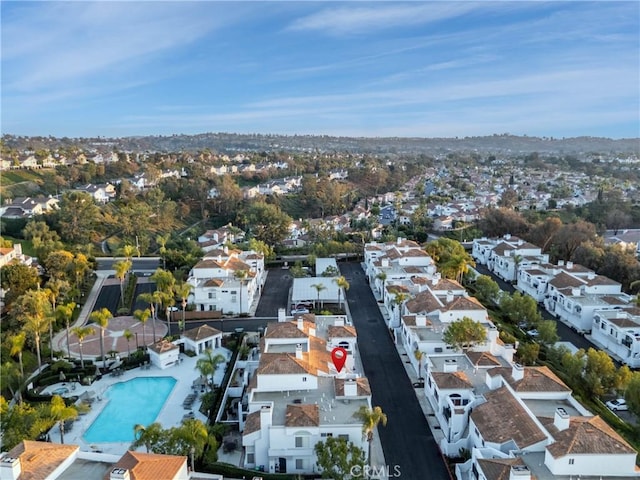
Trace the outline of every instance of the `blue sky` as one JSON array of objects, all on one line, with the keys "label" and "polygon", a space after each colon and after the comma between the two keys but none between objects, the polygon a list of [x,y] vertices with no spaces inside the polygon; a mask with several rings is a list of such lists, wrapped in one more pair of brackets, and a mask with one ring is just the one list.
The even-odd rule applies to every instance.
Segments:
[{"label": "blue sky", "polygon": [[1,2],[2,133],[65,136],[115,136],[215,132],[432,137],[472,136],[507,133],[557,137],[587,135],[619,138],[640,136],[640,2],[598,2],[405,2],[163,2]]}]

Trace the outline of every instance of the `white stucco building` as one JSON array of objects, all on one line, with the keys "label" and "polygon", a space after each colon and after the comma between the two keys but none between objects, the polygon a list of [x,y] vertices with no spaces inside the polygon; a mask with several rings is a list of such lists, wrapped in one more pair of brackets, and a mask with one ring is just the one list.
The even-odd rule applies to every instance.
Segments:
[{"label": "white stucco building", "polygon": [[224,313],[236,314],[247,314],[259,299],[265,279],[264,256],[254,251],[243,251],[225,248],[209,251],[192,269],[187,280],[194,287],[189,301],[195,305],[197,311],[215,311],[220,310]]},{"label": "white stucco building", "polygon": [[[271,473],[318,473],[314,448],[315,444],[330,436],[344,438],[367,452],[367,443],[362,434],[362,422],[354,415],[361,406],[371,407],[371,392],[368,381],[362,374],[355,339],[355,330],[344,322],[344,317],[317,317],[311,313],[295,318],[281,316],[280,321],[269,325],[260,348],[260,357],[256,369],[252,372],[244,401],[246,406],[241,423],[243,433],[244,465],[248,468],[258,468]],[[331,360],[330,352],[336,342],[349,342],[349,353],[345,367],[338,373]]]}]

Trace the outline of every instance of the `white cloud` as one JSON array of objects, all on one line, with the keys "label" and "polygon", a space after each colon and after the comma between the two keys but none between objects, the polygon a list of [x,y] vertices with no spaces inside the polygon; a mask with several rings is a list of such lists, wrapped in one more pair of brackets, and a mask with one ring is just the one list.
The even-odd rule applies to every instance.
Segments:
[{"label": "white cloud", "polygon": [[38,4],[38,8],[20,9],[8,19],[3,19],[3,63],[5,88],[11,91],[25,92],[62,87],[69,82],[79,85],[88,78],[97,78],[101,75],[125,72],[129,69],[136,69],[155,55],[190,44],[217,26],[218,18],[211,15],[205,15],[201,8],[171,2],[47,2]]},{"label": "white cloud", "polygon": [[375,2],[367,6],[354,6],[329,8],[295,20],[289,25],[288,29],[294,31],[313,30],[336,35],[363,33],[373,30],[386,29],[401,26],[408,26],[445,20],[463,15],[475,10],[486,7],[476,2],[421,2],[398,4],[384,2]]}]

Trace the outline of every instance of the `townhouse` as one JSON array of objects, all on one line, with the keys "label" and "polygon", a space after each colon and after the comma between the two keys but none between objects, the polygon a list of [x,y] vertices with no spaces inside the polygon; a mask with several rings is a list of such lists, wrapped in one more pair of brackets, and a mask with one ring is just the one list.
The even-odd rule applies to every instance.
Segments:
[{"label": "townhouse", "polygon": [[[462,286],[451,280],[442,280],[436,284],[419,293],[405,303],[399,331],[397,337],[407,352],[419,351],[427,355],[435,355],[454,352],[452,348],[442,340],[443,334],[451,323],[466,317],[482,324],[486,330],[486,340],[472,349],[476,352],[486,352],[503,357],[510,361],[515,353],[515,345],[505,344],[500,339],[498,330],[489,317],[487,311],[474,297],[470,297]],[[419,373],[420,366],[416,357],[410,354],[410,361]]]},{"label": "townhouse", "polygon": [[[371,391],[368,380],[363,376],[357,348],[355,328],[346,323],[345,316],[330,316],[324,317],[307,314],[287,318],[281,308],[278,322],[269,324],[259,347],[259,359],[249,375],[248,385],[243,404],[247,406],[243,412],[241,425],[245,467],[272,473],[318,473],[314,446],[328,437],[339,437],[351,442],[366,452],[367,445],[362,433],[362,422],[355,414],[362,407],[371,408]],[[345,367],[338,373],[331,360],[330,351],[336,345],[347,347],[348,355]]]},{"label": "townhouse", "polygon": [[546,294],[543,303],[547,311],[576,330],[582,332],[591,332],[595,310],[617,310],[630,303],[632,298],[628,295],[621,292],[621,284],[604,276],[598,275],[591,271],[587,272],[586,276],[570,272],[572,267],[558,273],[548,284]]},{"label": "townhouse", "polygon": [[595,310],[593,318],[593,324],[591,330],[591,338],[594,343],[611,354],[615,358],[632,368],[640,368],[640,307],[629,306],[619,310]]},{"label": "townhouse", "polygon": [[191,284],[193,289],[190,299],[198,311],[221,311],[225,313],[236,314],[249,313],[251,308],[259,299],[265,280],[264,255],[254,251],[243,251],[225,248],[208,251],[201,261],[196,264],[190,271],[187,282]]},{"label": "townhouse", "polygon": [[[57,480],[71,479],[96,480],[156,480],[160,478],[168,480],[187,480],[191,478],[201,478],[199,473],[188,470],[186,456],[167,455],[129,451],[120,457],[111,454],[81,451],[79,446],[24,440],[4,455],[0,460],[0,477],[4,480],[40,479]],[[223,476],[209,475],[205,478],[221,480]]]},{"label": "townhouse", "polygon": [[542,253],[540,248],[517,237],[513,237],[508,234],[500,239],[489,239],[484,237],[473,241],[472,250],[472,255],[478,263],[485,265],[494,273],[499,277],[506,281],[515,282],[518,277],[518,270],[542,263],[548,263],[549,259],[548,255]]},{"label": "townhouse", "polygon": [[465,354],[429,356],[426,365],[425,394],[434,411],[434,416],[439,428],[438,438],[441,449],[446,455],[457,456],[461,448],[471,453],[471,459],[456,465],[455,473],[458,480],[490,480],[500,478],[534,478],[565,479],[591,475],[604,478],[637,478],[640,474],[635,468],[635,450],[599,417],[594,416],[572,397],[570,389],[548,367],[524,367],[487,352],[469,352]]}]

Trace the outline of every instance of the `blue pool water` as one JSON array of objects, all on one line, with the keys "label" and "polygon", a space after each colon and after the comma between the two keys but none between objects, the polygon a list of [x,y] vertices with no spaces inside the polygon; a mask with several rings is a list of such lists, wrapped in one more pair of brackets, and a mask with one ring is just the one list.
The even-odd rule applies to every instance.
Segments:
[{"label": "blue pool water", "polygon": [[146,426],[154,422],[177,381],[174,377],[142,377],[112,385],[106,392],[102,401],[108,403],[84,434],[83,439],[88,443],[129,442],[134,441],[134,425],[139,424]]}]

